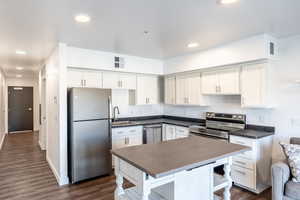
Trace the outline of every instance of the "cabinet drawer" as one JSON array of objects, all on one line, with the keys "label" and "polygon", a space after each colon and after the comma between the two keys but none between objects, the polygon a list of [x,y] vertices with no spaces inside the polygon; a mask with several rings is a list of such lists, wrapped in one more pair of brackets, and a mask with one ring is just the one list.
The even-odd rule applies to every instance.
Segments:
[{"label": "cabinet drawer", "polygon": [[112,131],[112,138],[121,137],[123,137],[131,135],[142,135],[142,126],[132,126],[134,127],[118,128],[113,128]]},{"label": "cabinet drawer", "polygon": [[247,138],[235,136],[230,136],[230,143],[231,143],[247,146],[253,148],[254,148],[256,143],[255,140]]},{"label": "cabinet drawer", "polygon": [[122,160],[120,160],[120,169],[121,173],[125,176],[124,177],[137,186],[138,182],[140,175],[141,177],[142,171],[133,166]]},{"label": "cabinet drawer", "polygon": [[233,165],[240,166],[238,167],[246,168],[252,170],[254,170],[256,166],[255,163],[255,161],[248,159],[246,159],[242,157],[238,156],[234,156],[233,159]]},{"label": "cabinet drawer", "polygon": [[253,171],[233,165],[231,175],[233,180],[235,184],[239,184],[239,185],[247,187],[251,189],[256,189],[255,184],[256,186],[255,179],[255,175]]}]

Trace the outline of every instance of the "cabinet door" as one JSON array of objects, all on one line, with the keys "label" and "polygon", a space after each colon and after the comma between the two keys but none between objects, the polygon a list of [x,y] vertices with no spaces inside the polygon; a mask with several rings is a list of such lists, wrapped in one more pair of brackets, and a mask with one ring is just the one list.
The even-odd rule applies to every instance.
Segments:
[{"label": "cabinet door", "polygon": [[121,74],[119,75],[120,81],[120,88],[124,89],[135,90],[136,88],[136,75],[128,74]]},{"label": "cabinet door", "polygon": [[178,76],[177,78],[176,76],[176,104],[187,104],[187,92],[188,94],[187,90],[188,86],[187,85],[187,81],[186,77],[182,76]]},{"label": "cabinet door", "polygon": [[135,135],[131,135],[127,136],[127,141],[125,142],[129,143],[126,145],[129,146],[142,145],[143,143],[143,139],[141,134],[133,134]]},{"label": "cabinet door", "polygon": [[147,93],[148,91],[146,78],[145,76],[138,76],[137,79],[137,83],[136,100],[136,104],[140,105],[144,105],[148,103],[148,97]]},{"label": "cabinet door", "polygon": [[83,85],[83,75],[82,71],[70,70],[69,69],[67,74],[68,78],[67,76],[68,83],[68,87],[82,87]]},{"label": "cabinet door", "polygon": [[187,83],[187,88],[184,90],[186,90],[188,94],[187,95],[187,104],[192,105],[199,105],[203,103],[202,101],[201,86],[201,82],[200,73],[199,75],[195,75],[191,76],[186,79]]},{"label": "cabinet door", "polygon": [[262,64],[256,64],[258,65],[245,66],[242,68],[241,81],[242,102],[242,106],[247,107],[257,106],[261,106],[263,103],[263,91],[264,85],[263,81],[264,75],[264,65]]},{"label": "cabinet door", "polygon": [[171,140],[175,139],[176,137],[175,133],[176,129],[176,127],[171,125],[165,125],[165,129],[164,133],[163,138],[164,141]]},{"label": "cabinet door", "polygon": [[137,104],[143,105],[144,104],[157,104],[159,103],[158,88],[158,77],[150,76],[138,76],[137,79],[137,96],[136,98]]},{"label": "cabinet door", "polygon": [[120,88],[120,84],[119,75],[118,73],[110,72],[103,72],[103,88],[112,89],[118,89]]},{"label": "cabinet door", "polygon": [[202,80],[201,78],[202,85],[201,83],[202,90],[202,94],[217,94],[218,90],[219,82],[217,72],[204,72],[202,75]]},{"label": "cabinet door", "polygon": [[176,102],[175,103],[176,95],[176,78],[174,77],[166,77],[165,80],[165,104],[175,104]]},{"label": "cabinet door", "polygon": [[102,88],[102,73],[100,72],[84,72],[83,75],[83,81],[84,87],[91,88]]},{"label": "cabinet door", "polygon": [[239,68],[237,68],[233,69],[223,70],[218,73],[219,83],[220,84],[218,89],[220,94],[232,95],[233,94],[240,94],[240,86],[239,88],[240,83]]}]

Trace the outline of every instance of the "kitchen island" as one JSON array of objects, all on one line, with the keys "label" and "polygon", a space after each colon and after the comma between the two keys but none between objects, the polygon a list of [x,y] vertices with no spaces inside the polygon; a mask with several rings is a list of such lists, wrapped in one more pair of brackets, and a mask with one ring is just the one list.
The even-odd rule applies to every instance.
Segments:
[{"label": "kitchen island", "polygon": [[[232,186],[232,181],[230,174],[232,160],[232,156],[242,153],[250,149],[247,147],[207,138],[194,136],[191,137],[164,142],[157,144],[148,144],[113,150],[112,154],[116,157],[115,162],[115,170],[117,186],[115,192],[115,200],[182,200],[186,199],[191,200],[210,200],[215,199],[214,192],[224,188],[224,200],[230,200],[230,189]],[[224,164],[224,176],[214,174],[214,168]],[[136,186],[128,189],[123,189],[123,179],[125,178]]]}]

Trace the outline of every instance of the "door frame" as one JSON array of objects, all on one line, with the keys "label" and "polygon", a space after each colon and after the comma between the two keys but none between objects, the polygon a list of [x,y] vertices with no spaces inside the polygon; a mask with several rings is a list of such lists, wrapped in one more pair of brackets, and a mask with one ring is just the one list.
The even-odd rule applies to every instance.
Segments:
[{"label": "door frame", "polygon": [[[34,132],[35,120],[34,122],[35,110],[35,87],[33,86],[27,86],[20,84],[21,85],[15,84],[11,85],[7,85],[6,90],[7,97],[6,98],[7,103],[6,107],[7,113],[7,121],[6,125],[7,131],[8,134],[21,133],[27,132],[30,131]],[[8,93],[9,87],[22,87],[32,88],[32,130],[15,131],[11,132],[10,133],[8,126],[9,128],[9,113],[8,109],[9,101],[9,91]]]}]

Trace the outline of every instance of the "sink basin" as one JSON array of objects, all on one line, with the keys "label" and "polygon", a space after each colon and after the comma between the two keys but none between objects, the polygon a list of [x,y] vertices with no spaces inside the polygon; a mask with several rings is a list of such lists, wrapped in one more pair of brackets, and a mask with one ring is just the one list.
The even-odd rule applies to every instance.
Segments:
[{"label": "sink basin", "polygon": [[123,126],[129,125],[133,125],[137,123],[133,121],[116,121],[111,123],[113,124],[111,125],[115,126],[120,125],[120,126],[125,125]]}]

